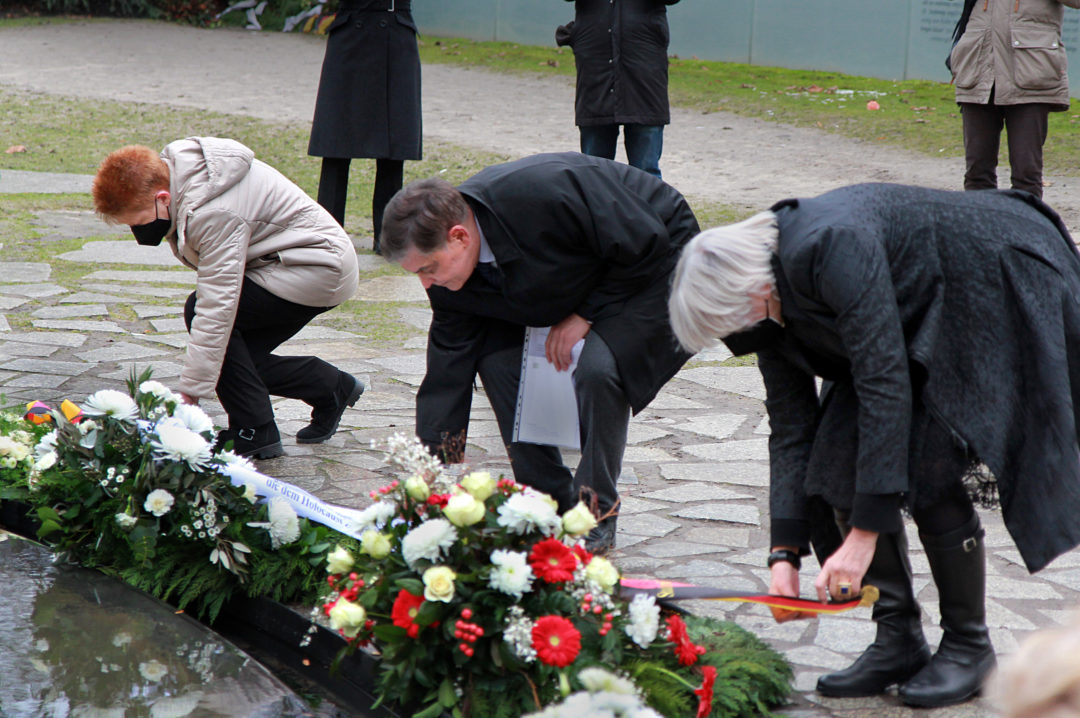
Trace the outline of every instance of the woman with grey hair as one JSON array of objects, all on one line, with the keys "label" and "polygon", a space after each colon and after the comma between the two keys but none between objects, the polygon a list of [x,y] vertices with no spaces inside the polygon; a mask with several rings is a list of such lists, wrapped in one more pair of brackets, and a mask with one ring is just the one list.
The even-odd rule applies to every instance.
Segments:
[{"label": "woman with grey hair", "polygon": [[[820,597],[844,598],[873,583],[882,594],[873,611],[877,638],[850,668],[820,677],[817,691],[828,696],[872,696],[897,683],[904,703],[926,707],[956,704],[975,695],[996,663],[985,615],[985,553],[982,529],[969,492],[973,468],[983,461],[995,477],[977,485],[998,490],[1006,525],[1031,572],[1080,543],[1080,451],[1076,410],[1080,393],[1080,256],[1057,215],[1035,197],[1016,191],[961,193],[870,183],[842,188],[811,199],[785,201],[743,223],[703,232],[686,245],[676,271],[669,307],[674,332],[685,349],[696,352],[720,337],[736,355],[757,352],[770,421],[771,593],[797,596],[800,561],[812,544],[823,562],[815,584]],[[913,516],[938,590],[943,636],[933,657],[925,641],[908,559],[901,508]]]}]

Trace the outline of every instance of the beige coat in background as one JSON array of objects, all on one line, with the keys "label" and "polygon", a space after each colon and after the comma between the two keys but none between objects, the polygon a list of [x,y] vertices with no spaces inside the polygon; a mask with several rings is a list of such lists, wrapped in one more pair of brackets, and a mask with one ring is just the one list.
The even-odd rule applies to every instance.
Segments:
[{"label": "beige coat in background", "polygon": [[1065,4],[1074,8],[1080,7],[1080,0],[977,0],[965,31],[951,53],[951,66],[954,74],[955,98],[958,103],[987,104],[994,88],[994,105],[1011,105],[1033,103],[1046,103],[1052,105],[1051,110],[1066,110],[1069,105],[1066,52],[1061,40],[1061,31]]},{"label": "beige coat in background", "polygon": [[169,168],[175,230],[167,237],[177,258],[198,271],[196,314],[192,325],[178,390],[195,397],[213,398],[237,308],[244,276],[278,297],[310,307],[333,307],[354,295],[358,285],[358,267],[355,251],[347,234],[323,208],[277,170],[254,158],[252,150],[234,140],[195,136],[169,144],[160,155]]}]

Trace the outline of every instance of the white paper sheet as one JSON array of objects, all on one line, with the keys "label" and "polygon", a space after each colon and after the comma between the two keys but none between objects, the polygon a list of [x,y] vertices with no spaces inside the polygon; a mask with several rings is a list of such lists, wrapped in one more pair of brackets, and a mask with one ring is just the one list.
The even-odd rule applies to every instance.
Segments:
[{"label": "white paper sheet", "polygon": [[580,449],[580,436],[577,403],[572,380],[572,376],[585,341],[579,341],[572,350],[572,364],[568,370],[560,372],[546,359],[544,347],[550,327],[539,328],[529,327],[526,331],[513,440],[522,442],[549,445],[572,449]]}]

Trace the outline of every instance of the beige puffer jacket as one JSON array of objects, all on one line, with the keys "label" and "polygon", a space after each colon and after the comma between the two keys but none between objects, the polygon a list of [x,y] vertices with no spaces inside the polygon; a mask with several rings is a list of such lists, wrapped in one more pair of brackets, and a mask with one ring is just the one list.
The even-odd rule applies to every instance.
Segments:
[{"label": "beige puffer jacket", "polygon": [[1070,105],[1066,53],[1060,37],[1065,6],[1080,7],[1080,0],[977,0],[964,33],[950,55],[954,78],[956,102],[963,103],[988,104],[992,88],[996,105],[1011,105],[1033,103],[1048,103],[1052,110],[1065,110]]},{"label": "beige puffer jacket", "polygon": [[278,297],[310,307],[332,307],[353,296],[358,286],[358,262],[350,239],[330,214],[278,171],[257,160],[250,149],[234,140],[195,136],[169,144],[160,155],[169,167],[174,227],[168,239],[177,258],[198,271],[196,314],[190,333],[178,391],[197,397],[213,397],[236,312],[244,276]]}]

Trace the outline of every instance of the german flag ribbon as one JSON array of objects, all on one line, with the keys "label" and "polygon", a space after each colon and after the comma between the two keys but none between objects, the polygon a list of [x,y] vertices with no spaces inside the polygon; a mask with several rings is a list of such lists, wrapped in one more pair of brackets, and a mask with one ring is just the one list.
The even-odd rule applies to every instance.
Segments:
[{"label": "german flag ribbon", "polygon": [[677,582],[648,579],[623,578],[620,582],[622,595],[627,599],[639,594],[651,595],[661,602],[687,600],[715,600],[757,603],[770,607],[817,614],[838,614],[860,606],[870,606],[878,599],[878,589],[873,586],[864,586],[859,594],[851,600],[828,602],[766,594],[756,594]]}]

